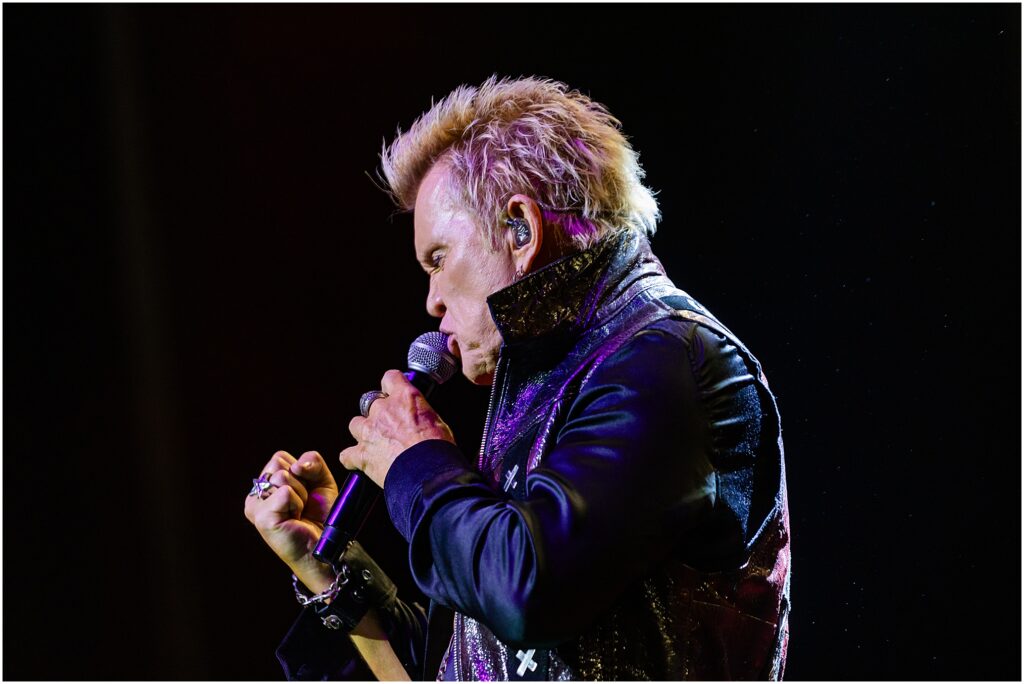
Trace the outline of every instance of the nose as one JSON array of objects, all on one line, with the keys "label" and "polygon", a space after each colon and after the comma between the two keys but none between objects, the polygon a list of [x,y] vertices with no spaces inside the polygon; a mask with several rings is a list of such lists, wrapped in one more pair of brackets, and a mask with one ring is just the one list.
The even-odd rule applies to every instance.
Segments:
[{"label": "nose", "polygon": [[446,311],[446,307],[440,294],[437,287],[435,278],[431,278],[427,298],[426,307],[429,315],[439,318],[443,317]]}]

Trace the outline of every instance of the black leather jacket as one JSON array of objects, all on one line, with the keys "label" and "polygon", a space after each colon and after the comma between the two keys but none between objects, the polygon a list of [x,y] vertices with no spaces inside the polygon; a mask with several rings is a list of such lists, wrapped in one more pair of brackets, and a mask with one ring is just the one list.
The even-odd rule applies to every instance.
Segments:
[{"label": "black leather jacket", "polygon": [[395,599],[384,610],[400,656],[414,678],[503,679],[652,679],[781,678],[788,636],[789,535],[780,426],[775,403],[756,359],[708,312],[668,280],[644,237],[628,232],[610,236],[591,249],[564,258],[490,297],[489,305],[504,340],[481,452],[475,466],[451,443],[423,442],[398,456],[383,489],[393,522],[410,544],[410,566],[416,583],[432,601],[430,621]]}]

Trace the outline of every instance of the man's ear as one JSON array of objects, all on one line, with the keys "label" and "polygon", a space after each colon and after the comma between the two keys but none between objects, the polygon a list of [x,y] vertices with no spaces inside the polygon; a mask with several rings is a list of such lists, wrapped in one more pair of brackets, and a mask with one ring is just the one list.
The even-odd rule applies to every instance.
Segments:
[{"label": "man's ear", "polygon": [[524,274],[529,273],[534,267],[543,245],[544,233],[543,215],[539,205],[530,197],[518,193],[510,198],[505,211],[509,218],[506,228],[506,239],[518,272]]}]

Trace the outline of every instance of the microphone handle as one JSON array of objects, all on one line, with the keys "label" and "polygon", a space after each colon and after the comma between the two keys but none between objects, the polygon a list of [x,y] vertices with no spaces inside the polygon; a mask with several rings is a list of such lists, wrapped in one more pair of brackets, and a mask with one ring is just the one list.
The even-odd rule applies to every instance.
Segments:
[{"label": "microphone handle", "polygon": [[[382,492],[371,479],[360,471],[351,471],[340,490],[338,497],[325,520],[323,532],[312,552],[313,557],[322,563],[334,565],[338,560],[351,540],[359,533]],[[436,385],[436,381],[425,373],[411,370],[403,375],[427,398]]]}]

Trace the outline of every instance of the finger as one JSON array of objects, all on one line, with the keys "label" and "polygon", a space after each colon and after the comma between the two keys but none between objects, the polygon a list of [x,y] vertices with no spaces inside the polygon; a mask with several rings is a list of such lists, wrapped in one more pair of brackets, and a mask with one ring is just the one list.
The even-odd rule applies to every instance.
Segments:
[{"label": "finger", "polygon": [[362,470],[365,464],[365,460],[360,446],[354,446],[344,449],[339,455],[339,460],[346,469],[350,470]]},{"label": "finger", "polygon": [[246,496],[244,509],[246,518],[255,525],[257,524],[257,517],[264,509],[263,503],[268,500],[278,491],[279,487],[273,487],[267,491],[265,497],[249,494]]},{"label": "finger", "polygon": [[285,451],[277,451],[262,469],[261,473],[267,473],[272,474],[277,471],[283,469],[288,469],[296,460],[292,455]]},{"label": "finger", "polygon": [[[389,396],[386,392],[381,395],[378,395],[376,398],[369,402],[369,405],[367,407],[365,417],[370,417],[374,410],[374,406],[383,401]],[[362,410],[362,405],[360,407]]]},{"label": "finger", "polygon": [[[288,452],[280,451],[275,453],[271,460],[263,468],[259,479],[262,479],[264,474],[268,475],[267,480],[272,480],[274,475],[283,469],[287,472],[289,460],[294,461],[294,458]],[[254,514],[257,509],[256,503],[267,497],[262,497],[259,495],[254,495],[250,492],[246,496],[244,508],[245,514],[247,518],[250,522],[254,522]],[[285,483],[278,481],[275,485]]]},{"label": "finger", "polygon": [[357,441],[363,441],[367,423],[367,419],[361,416],[354,416],[347,427],[352,435]]},{"label": "finger", "polygon": [[290,486],[282,486],[274,489],[271,495],[264,499],[255,508],[253,523],[259,530],[274,530],[282,521],[300,518],[302,511],[303,503],[296,492]]},{"label": "finger", "polygon": [[390,395],[410,391],[416,391],[414,386],[407,380],[404,374],[397,370],[389,370],[384,375],[381,382],[382,391]]},{"label": "finger", "polygon": [[306,487],[289,470],[285,469],[276,471],[270,478],[271,484],[280,487],[291,487],[299,497],[304,504],[309,496]]},{"label": "finger", "polygon": [[256,505],[257,497],[247,494],[245,498],[244,507],[245,518],[251,523],[255,522]]},{"label": "finger", "polygon": [[307,451],[301,455],[299,459],[289,467],[289,471],[303,482],[309,490],[325,487],[332,489],[337,488],[333,475],[323,457],[317,451]]}]

